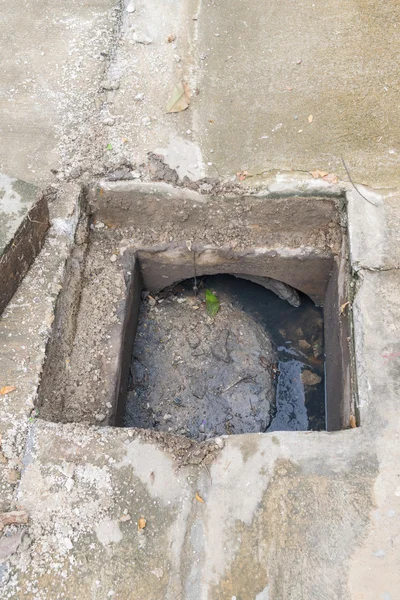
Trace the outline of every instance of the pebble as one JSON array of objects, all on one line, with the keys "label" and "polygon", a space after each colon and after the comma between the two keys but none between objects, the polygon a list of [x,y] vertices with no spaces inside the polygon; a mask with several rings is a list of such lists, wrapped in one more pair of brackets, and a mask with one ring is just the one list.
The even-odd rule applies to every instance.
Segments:
[{"label": "pebble", "polygon": [[70,492],[74,486],[74,480],[71,478],[69,478],[65,483],[65,485],[66,489]]},{"label": "pebble", "polygon": [[319,384],[321,381],[321,377],[318,375],[308,370],[304,370],[301,374],[301,378],[304,385],[307,386],[311,386]]},{"label": "pebble", "polygon": [[17,484],[20,478],[20,476],[19,471],[18,471],[15,469],[10,469],[7,474],[7,478],[8,482],[14,485]]},{"label": "pebble", "polygon": [[116,262],[117,258],[117,255],[113,254],[110,258],[110,260],[112,263]]},{"label": "pebble", "polygon": [[103,222],[99,221],[95,224],[95,228],[97,229],[101,229],[105,227],[105,224]]},{"label": "pebble", "polygon": [[136,34],[133,37],[134,42],[139,43],[144,45],[148,45],[152,43],[152,39],[144,35]]},{"label": "pebble", "polygon": [[108,117],[103,120],[103,124],[109,126],[113,126],[115,123],[116,119],[113,117]]},{"label": "pebble", "polygon": [[106,417],[106,415],[102,414],[96,414],[95,417],[96,421],[100,422],[103,421]]},{"label": "pebble", "polygon": [[165,414],[163,418],[164,418],[164,421],[168,421],[172,419],[172,415],[170,414]]},{"label": "pebble", "polygon": [[308,350],[312,347],[311,346],[306,340],[302,339],[298,342],[300,348],[304,350]]},{"label": "pebble", "polygon": [[101,87],[105,90],[111,91],[114,90],[118,90],[120,86],[120,84],[118,81],[104,80],[103,82],[102,80]]},{"label": "pebble", "polygon": [[138,93],[134,98],[134,100],[138,101],[142,101],[144,98],[144,93]]},{"label": "pebble", "polygon": [[126,10],[129,13],[134,13],[136,9],[135,4],[134,6],[133,2],[131,2],[127,5]]}]

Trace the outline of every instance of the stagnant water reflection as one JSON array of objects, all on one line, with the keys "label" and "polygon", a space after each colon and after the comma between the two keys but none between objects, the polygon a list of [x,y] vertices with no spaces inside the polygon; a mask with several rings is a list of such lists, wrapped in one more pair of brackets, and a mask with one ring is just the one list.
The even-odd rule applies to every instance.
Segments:
[{"label": "stagnant water reflection", "polygon": [[[323,333],[323,311],[313,303],[309,297],[300,293],[301,305],[296,308],[261,286],[246,280],[227,275],[206,276],[202,281],[202,285],[213,290],[217,294],[221,291],[230,296],[232,303],[260,321],[270,336],[276,351],[278,360],[276,398],[276,405],[271,423],[266,431],[291,430],[325,430],[324,348]],[[310,371],[317,377],[311,378],[303,374],[304,384],[302,378],[302,373]],[[191,280],[184,285],[192,286],[194,281]]]},{"label": "stagnant water reflection", "polygon": [[[316,307],[308,297],[301,295],[301,305],[297,309],[261,286],[229,275],[207,276],[200,280],[198,295],[193,292],[193,280],[188,280],[154,297],[148,296],[142,303],[139,322],[132,359],[131,374],[124,425],[154,429],[187,436],[200,440],[217,435],[261,431],[325,429],[323,326],[322,309]],[[205,288],[212,290],[221,299],[221,309],[214,321],[206,315]]]}]

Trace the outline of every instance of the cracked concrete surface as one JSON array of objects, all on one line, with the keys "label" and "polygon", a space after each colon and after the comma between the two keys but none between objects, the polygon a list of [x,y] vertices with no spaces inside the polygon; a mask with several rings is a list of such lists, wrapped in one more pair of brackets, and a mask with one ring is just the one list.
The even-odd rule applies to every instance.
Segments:
[{"label": "cracked concrete surface", "polygon": [[[112,0],[4,2],[5,35],[1,42],[0,128],[4,139],[0,149],[0,170],[38,186],[48,186],[52,224],[44,248],[0,319],[0,385],[15,385],[17,390],[0,398],[0,510],[27,510],[29,525],[5,527],[0,548],[1,598],[157,600],[394,600],[400,595],[399,372],[399,167],[398,70],[400,5],[369,0],[288,3],[196,2],[134,2],[129,10]],[[160,154],[183,177],[221,176],[246,189],[252,185],[267,202],[270,194],[304,193],[347,194],[351,261],[358,280],[352,305],[361,427],[332,434],[279,432],[228,437],[213,463],[177,468],[168,452],[135,431],[48,423],[36,417],[34,403],[65,264],[75,232],[80,186],[121,167],[140,180],[148,151]],[[173,86],[180,80],[188,80],[193,93],[190,107],[183,113],[166,115],[165,106]],[[333,185],[306,175],[317,167],[347,179],[339,157],[344,156],[355,181],[374,207],[342,181]],[[248,171],[247,179],[240,184],[235,172]],[[146,528],[137,531],[140,518],[146,518]]]}]

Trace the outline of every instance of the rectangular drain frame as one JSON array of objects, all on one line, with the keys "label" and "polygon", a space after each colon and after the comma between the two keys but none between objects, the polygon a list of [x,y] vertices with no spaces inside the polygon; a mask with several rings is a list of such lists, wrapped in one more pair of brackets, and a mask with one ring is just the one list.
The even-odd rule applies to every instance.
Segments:
[{"label": "rectangular drain frame", "polygon": [[[350,276],[348,264],[347,232],[340,225],[340,201],[327,197],[291,196],[267,198],[243,197],[208,198],[192,191],[173,187],[166,184],[121,182],[111,183],[107,182],[98,184],[86,192],[82,207],[82,223],[90,205],[92,220],[108,224],[110,230],[132,226],[134,231],[139,221],[141,231],[150,223],[153,228],[163,233],[166,221],[175,217],[180,229],[180,239],[154,244],[138,241],[127,246],[118,264],[125,276],[126,293],[123,305],[119,307],[120,322],[113,326],[114,356],[104,375],[108,380],[108,400],[112,407],[107,420],[107,424],[121,426],[125,407],[130,364],[143,288],[155,293],[174,283],[193,276],[193,252],[196,252],[196,265],[198,277],[205,274],[232,273],[260,277],[272,277],[299,289],[323,306],[326,365],[326,430],[331,431],[349,428],[355,412],[355,388],[352,375],[353,368],[350,319],[347,311],[341,309],[348,299]],[[250,234],[254,226],[254,244],[246,248],[234,247],[235,238],[223,245],[190,240],[196,228],[196,219],[202,220],[210,211],[216,224],[220,211],[222,227],[237,218],[245,222]],[[58,351],[68,305],[77,307],[77,298],[64,298],[61,292],[39,393],[39,406],[46,419],[46,410],[42,411],[48,394],[47,368]],[[329,239],[328,220],[337,217],[337,226],[341,232],[341,240],[336,255],[317,246],[307,245],[309,231],[317,230],[320,221]],[[293,236],[292,228],[304,226],[303,244],[291,248],[284,244],[274,243],[273,239],[283,242]],[[272,221],[277,214],[274,230],[267,234],[269,246],[260,244],[258,230],[268,220]],[[88,233],[89,241],[95,236],[101,236],[101,230]],[[282,223],[281,214],[286,220],[286,225]],[[58,306],[64,302],[63,312]],[[182,207],[185,215],[181,219]]]}]

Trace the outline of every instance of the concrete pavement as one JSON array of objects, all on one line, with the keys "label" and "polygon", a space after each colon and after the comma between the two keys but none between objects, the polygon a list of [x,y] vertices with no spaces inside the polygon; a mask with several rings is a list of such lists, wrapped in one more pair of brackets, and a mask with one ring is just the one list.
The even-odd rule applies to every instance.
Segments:
[{"label": "concrete pavement", "polygon": [[[37,1],[22,5],[3,0],[8,37],[2,42],[3,81],[0,98],[1,170],[40,186],[52,184],[58,198],[50,203],[52,225],[44,248],[0,320],[0,385],[15,385],[16,391],[0,397],[1,471],[1,510],[26,510],[29,525],[8,525],[0,542],[1,598],[68,598],[159,600],[394,600],[400,595],[400,522],[398,366],[400,356],[398,215],[399,161],[398,86],[399,6],[374,0],[342,2],[255,3],[135,2],[129,11],[108,1],[55,3]],[[353,190],[347,193],[350,256],[354,277],[353,315],[361,427],[331,434],[279,432],[227,437],[213,462],[177,468],[167,442],[155,443],[136,431],[46,423],[37,417],[34,404],[66,259],[75,234],[80,185],[119,170],[137,179],[146,178],[149,151],[157,153],[184,178],[221,177],[237,183],[236,172],[247,171],[245,186],[259,180],[282,195],[288,189],[307,194],[310,178],[305,172],[321,169],[347,179],[340,159],[343,155],[354,179],[373,206]],[[166,114],[165,107],[175,83],[188,80],[192,91],[191,105],[184,113]],[[140,518],[146,518],[146,527],[138,531]],[[352,188],[340,182],[340,191]]]}]

